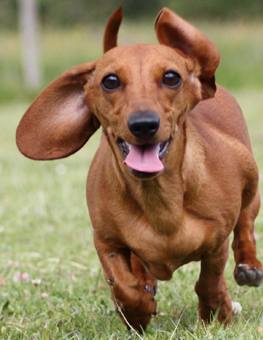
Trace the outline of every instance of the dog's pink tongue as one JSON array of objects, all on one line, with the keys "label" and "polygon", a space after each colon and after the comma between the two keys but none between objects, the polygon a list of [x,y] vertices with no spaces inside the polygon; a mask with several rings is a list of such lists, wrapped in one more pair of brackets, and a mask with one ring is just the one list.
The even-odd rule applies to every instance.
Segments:
[{"label": "dog's pink tongue", "polygon": [[130,150],[128,155],[124,161],[124,164],[131,168],[132,169],[137,171],[146,172],[152,173],[161,171],[164,168],[162,163],[159,158],[159,144],[154,144],[156,145],[148,146],[145,148],[134,145],[131,145]]}]

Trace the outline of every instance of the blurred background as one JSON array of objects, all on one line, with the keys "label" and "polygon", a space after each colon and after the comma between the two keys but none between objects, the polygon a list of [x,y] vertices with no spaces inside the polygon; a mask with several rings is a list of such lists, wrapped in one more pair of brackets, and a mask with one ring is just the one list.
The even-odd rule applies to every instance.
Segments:
[{"label": "blurred background", "polygon": [[[154,28],[154,20],[161,8],[167,6],[189,21],[216,43],[221,53],[221,62],[216,75],[217,82],[232,92],[242,108],[251,137],[253,152],[259,168],[261,197],[263,195],[263,0],[14,0],[0,0],[0,240],[0,319],[2,323],[0,329],[0,339],[70,339],[65,334],[73,330],[78,329],[90,339],[105,339],[92,330],[105,330],[110,334],[118,328],[119,322],[116,316],[112,324],[113,310],[93,244],[93,236],[85,200],[85,185],[88,168],[100,141],[100,133],[96,133],[80,151],[68,158],[49,162],[37,162],[27,159],[20,154],[15,143],[16,129],[22,116],[36,95],[53,80],[72,66],[98,59],[103,54],[102,43],[105,25],[110,15],[119,5],[123,4],[124,16],[118,39],[119,46],[135,43],[157,43]],[[170,338],[190,338],[188,327],[196,324],[197,302],[193,287],[199,271],[197,262],[178,270],[176,274],[176,286],[172,281],[161,286],[162,293],[158,295],[159,307],[162,313],[153,323],[152,333],[159,329]],[[241,325],[232,338],[257,339],[249,333],[262,315],[262,288],[248,290],[245,286],[237,289],[232,273],[234,267],[232,251],[226,270],[227,285],[231,296],[243,306]],[[258,257],[263,260],[263,208],[256,221]],[[187,311],[182,320],[187,333],[175,335],[174,322],[181,319],[183,311]],[[39,288],[22,281],[23,275],[46,282]],[[224,337],[221,329],[219,334],[208,337],[216,339]],[[62,337],[57,337],[60,330],[65,333]],[[42,292],[49,298],[39,297]],[[247,328],[249,336],[242,334]],[[40,333],[44,337],[35,337]]]},{"label": "blurred background", "polygon": [[[9,103],[13,101],[30,101],[46,85],[63,72],[74,65],[99,58],[102,53],[102,46],[103,30],[110,14],[122,3],[124,11],[124,20],[120,33],[119,44],[125,45],[136,42],[151,43],[156,41],[153,24],[158,11],[164,6],[168,7],[197,26],[217,44],[222,54],[222,62],[217,74],[217,81],[230,89],[241,89],[245,87],[257,87],[263,85],[263,45],[262,41],[263,33],[263,0],[203,0],[199,1],[193,0],[95,0],[0,0],[0,103]],[[29,39],[33,41],[34,46],[30,45]]]}]

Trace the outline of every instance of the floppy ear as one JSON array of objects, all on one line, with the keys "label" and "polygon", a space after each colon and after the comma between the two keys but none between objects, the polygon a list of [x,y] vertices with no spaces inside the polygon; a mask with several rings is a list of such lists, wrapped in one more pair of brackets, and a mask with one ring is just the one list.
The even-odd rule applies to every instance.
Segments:
[{"label": "floppy ear", "polygon": [[220,61],[220,53],[216,45],[197,29],[185,21],[180,17],[170,10],[166,8],[164,8],[157,17],[155,25],[157,36],[160,43],[174,48],[182,52],[184,56],[189,57],[195,61],[195,76],[199,78],[202,88],[202,99],[213,97],[216,90],[215,79],[214,75]]},{"label": "floppy ear", "polygon": [[99,127],[100,123],[87,106],[84,101],[84,85],[85,87],[85,93],[91,89],[91,84],[92,73],[95,68],[96,62],[92,62],[73,67],[55,80],[38,96],[23,116],[17,130],[16,139],[19,150],[27,157],[38,160],[48,160],[66,157],[80,149],[88,140],[91,136]]},{"label": "floppy ear", "polygon": [[122,5],[113,12],[108,21],[106,27],[104,35],[104,53],[117,46],[117,40],[119,28],[123,17]]}]

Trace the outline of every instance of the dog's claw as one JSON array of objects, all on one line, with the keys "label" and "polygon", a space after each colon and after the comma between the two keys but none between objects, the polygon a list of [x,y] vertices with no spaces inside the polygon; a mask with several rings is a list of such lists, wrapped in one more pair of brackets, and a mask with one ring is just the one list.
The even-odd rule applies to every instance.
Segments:
[{"label": "dog's claw", "polygon": [[237,284],[241,286],[245,285],[257,287],[262,283],[263,276],[263,272],[260,270],[255,266],[253,266],[251,270],[247,264],[239,264],[236,269],[234,273],[235,281],[236,279]]},{"label": "dog's claw", "polygon": [[156,286],[150,287],[152,286],[146,285],[145,288],[145,290],[150,292],[151,294],[152,292],[152,301],[155,301],[154,297],[156,294],[157,289]]},{"label": "dog's claw", "polygon": [[153,292],[153,290],[151,286],[147,285],[145,286],[145,290],[150,291],[148,292]]},{"label": "dog's claw", "polygon": [[145,290],[150,292],[154,295],[152,296],[155,296],[157,292],[157,287],[155,286],[152,287],[148,285],[146,285],[145,288]]}]

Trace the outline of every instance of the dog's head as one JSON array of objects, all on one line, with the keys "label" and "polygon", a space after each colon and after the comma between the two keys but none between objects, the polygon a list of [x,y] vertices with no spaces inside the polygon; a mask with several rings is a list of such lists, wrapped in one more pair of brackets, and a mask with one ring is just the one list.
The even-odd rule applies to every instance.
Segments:
[{"label": "dog's head", "polygon": [[214,96],[216,88],[214,75],[221,56],[216,46],[200,32],[168,9],[164,8],[159,14],[156,20],[156,30],[160,45],[136,45],[117,47],[117,36],[122,17],[122,11],[120,7],[112,15],[106,28],[104,39],[105,54],[97,61],[76,66],[66,72],[50,84],[36,99],[24,115],[17,130],[17,144],[21,152],[29,158],[47,160],[65,157],[75,152],[83,146],[101,124],[121,168],[127,166],[135,176],[145,178],[154,176],[162,171],[165,165],[165,157],[184,121],[188,112],[200,101]]}]

